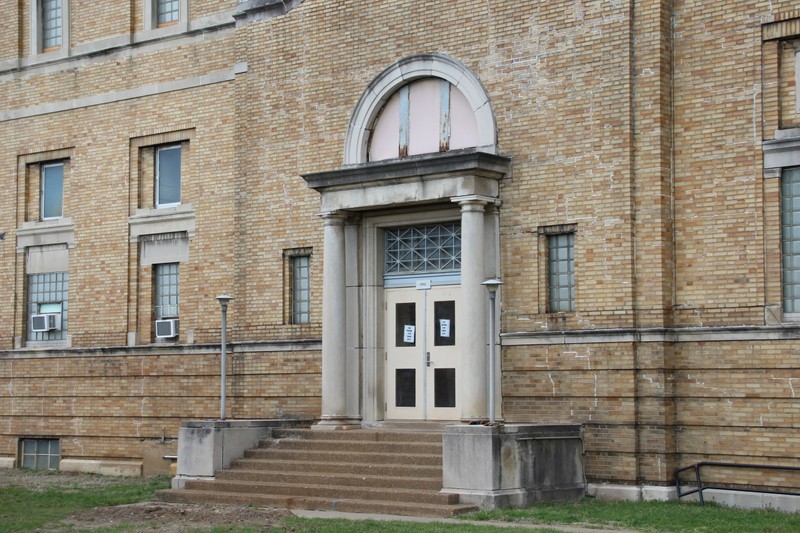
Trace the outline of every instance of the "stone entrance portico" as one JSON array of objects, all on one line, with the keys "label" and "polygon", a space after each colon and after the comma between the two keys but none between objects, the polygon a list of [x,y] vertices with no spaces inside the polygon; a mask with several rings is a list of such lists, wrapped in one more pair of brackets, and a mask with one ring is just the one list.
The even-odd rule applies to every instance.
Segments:
[{"label": "stone entrance portico", "polygon": [[[324,226],[322,381],[322,413],[320,427],[344,427],[384,418],[382,310],[383,273],[380,264],[382,227],[400,223],[405,224],[455,218],[460,221],[462,234],[461,287],[463,300],[472,303],[464,308],[463,325],[458,330],[463,378],[460,382],[461,420],[466,422],[483,421],[488,418],[487,345],[486,333],[487,313],[484,280],[498,275],[498,183],[510,170],[510,159],[470,149],[439,154],[353,165],[337,170],[303,176],[310,187],[320,192]],[[499,380],[494,389],[500,393]]]}]

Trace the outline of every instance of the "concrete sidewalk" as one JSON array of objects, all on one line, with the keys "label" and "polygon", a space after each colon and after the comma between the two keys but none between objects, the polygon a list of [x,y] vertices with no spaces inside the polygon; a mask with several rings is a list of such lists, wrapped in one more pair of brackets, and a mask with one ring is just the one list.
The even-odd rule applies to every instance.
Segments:
[{"label": "concrete sidewalk", "polygon": [[603,532],[626,533],[642,533],[635,530],[606,528],[600,527],[583,527],[552,524],[541,524],[519,523],[496,521],[485,521],[463,520],[452,518],[432,518],[394,515],[359,513],[351,513],[335,511],[324,511],[292,509],[291,512],[295,515],[302,518],[339,519],[356,520],[364,520],[427,523],[437,523],[459,525],[489,526],[501,528],[516,529],[532,531],[543,530],[553,530],[568,533],[599,533]]}]

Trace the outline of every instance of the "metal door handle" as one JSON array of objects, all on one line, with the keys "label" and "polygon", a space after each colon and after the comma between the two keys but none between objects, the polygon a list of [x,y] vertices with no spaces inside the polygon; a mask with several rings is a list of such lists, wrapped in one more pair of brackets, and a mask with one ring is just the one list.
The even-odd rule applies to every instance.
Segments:
[{"label": "metal door handle", "polygon": [[432,363],[431,360],[430,352],[426,352],[426,363],[427,367],[430,367]]}]

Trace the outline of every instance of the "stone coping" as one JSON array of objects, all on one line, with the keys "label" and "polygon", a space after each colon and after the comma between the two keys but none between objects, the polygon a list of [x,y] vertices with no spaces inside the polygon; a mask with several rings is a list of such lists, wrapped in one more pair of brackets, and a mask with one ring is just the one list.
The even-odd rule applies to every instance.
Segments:
[{"label": "stone coping", "polygon": [[280,427],[288,425],[294,426],[303,425],[309,426],[313,423],[313,419],[234,419],[230,420],[214,419],[206,420],[185,420],[181,421],[181,428],[202,428],[225,429],[253,428],[262,427]]}]

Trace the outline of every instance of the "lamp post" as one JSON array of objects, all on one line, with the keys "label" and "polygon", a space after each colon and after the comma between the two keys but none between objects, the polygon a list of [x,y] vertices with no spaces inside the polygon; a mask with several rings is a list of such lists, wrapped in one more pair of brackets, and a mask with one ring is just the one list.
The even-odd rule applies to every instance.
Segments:
[{"label": "lamp post", "polygon": [[495,278],[486,280],[482,283],[487,289],[489,297],[489,351],[488,358],[489,370],[488,374],[489,418],[489,423],[494,425],[495,419],[495,328],[495,307],[496,295],[499,288],[503,283],[501,279]]},{"label": "lamp post", "polygon": [[227,295],[221,295],[216,297],[221,307],[221,370],[220,393],[220,419],[225,421],[226,405],[226,370],[227,346],[226,341],[227,319],[227,309],[229,302],[234,298]]}]

